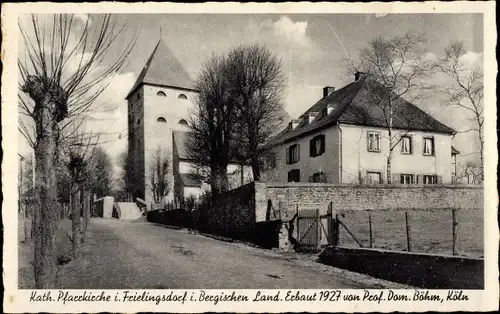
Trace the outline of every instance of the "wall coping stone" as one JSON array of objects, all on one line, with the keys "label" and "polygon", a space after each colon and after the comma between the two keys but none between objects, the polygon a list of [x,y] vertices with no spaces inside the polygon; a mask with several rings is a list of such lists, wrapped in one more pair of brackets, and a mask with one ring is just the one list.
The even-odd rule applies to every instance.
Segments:
[{"label": "wall coping stone", "polygon": [[288,188],[299,187],[318,188],[325,187],[348,188],[384,189],[409,189],[413,188],[432,189],[440,188],[443,189],[474,189],[481,190],[485,187],[482,185],[458,185],[448,184],[430,185],[416,184],[412,185],[398,184],[378,184],[374,185],[341,183],[336,184],[332,183],[291,182],[256,182],[254,183],[265,184],[266,187],[271,188]]},{"label": "wall coping stone", "polygon": [[484,263],[484,258],[465,256],[456,255],[438,254],[432,253],[414,252],[400,251],[388,250],[376,248],[356,248],[341,246],[330,246],[325,250],[334,250],[336,249],[345,251],[362,252],[364,251],[368,253],[368,252],[388,254],[395,255],[393,254],[404,255],[416,255],[424,257],[440,258],[451,259],[465,260],[478,261],[478,262],[483,261]]}]

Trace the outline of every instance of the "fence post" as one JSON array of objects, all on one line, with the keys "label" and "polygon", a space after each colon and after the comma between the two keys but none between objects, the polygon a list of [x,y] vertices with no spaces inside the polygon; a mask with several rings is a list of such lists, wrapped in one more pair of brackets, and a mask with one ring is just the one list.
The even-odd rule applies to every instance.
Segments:
[{"label": "fence post", "polygon": [[333,244],[333,233],[332,222],[333,218],[332,216],[333,206],[332,202],[329,202],[327,216],[328,235],[328,244]]},{"label": "fence post", "polygon": [[411,231],[408,217],[408,213],[409,212],[405,211],[406,230],[407,238],[407,251],[410,252],[411,252]]},{"label": "fence post", "polygon": [[457,229],[458,223],[456,219],[456,209],[454,208],[452,208],[452,228],[453,236],[452,253],[453,255],[457,255],[456,245],[457,239]]},{"label": "fence post", "polygon": [[338,246],[340,241],[340,232],[339,234],[340,228],[339,215],[337,211],[335,217],[335,218],[332,228],[333,226],[334,234],[334,239],[333,244],[334,246]]},{"label": "fence post", "polygon": [[316,236],[316,249],[318,249],[320,247],[321,243],[321,225],[320,210],[318,207],[316,210],[316,225],[317,229]]},{"label": "fence post", "polygon": [[371,213],[372,212],[368,211],[369,225],[369,247],[372,248],[373,248],[373,242],[372,225]]},{"label": "fence post", "polygon": [[300,242],[300,230],[299,225],[300,221],[299,216],[298,203],[296,206],[297,222],[297,241]]}]

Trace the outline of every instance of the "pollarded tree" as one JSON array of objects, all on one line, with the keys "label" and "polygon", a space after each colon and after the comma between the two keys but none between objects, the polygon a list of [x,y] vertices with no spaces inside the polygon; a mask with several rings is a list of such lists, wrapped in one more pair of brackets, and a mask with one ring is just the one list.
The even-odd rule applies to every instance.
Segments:
[{"label": "pollarded tree", "polygon": [[109,83],[111,78],[119,71],[130,52],[135,40],[131,41],[116,57],[115,61],[108,62],[107,53],[116,41],[123,28],[116,30],[116,23],[110,15],[95,16],[97,21],[90,23],[90,18],[80,26],[73,15],[60,14],[50,15],[40,15],[32,14],[30,27],[19,22],[20,32],[24,46],[18,60],[18,67],[20,75],[19,86],[19,106],[20,114],[33,120],[34,128],[30,128],[23,119],[19,129],[34,149],[35,159],[35,199],[37,203],[35,214],[35,242],[34,265],[36,288],[50,288],[55,286],[57,269],[55,249],[55,234],[58,219],[56,165],[61,130],[74,120],[82,118]]},{"label": "pollarded tree", "polygon": [[[479,173],[473,176],[479,178],[479,182],[483,180],[484,166],[484,136],[483,132],[484,114],[484,106],[483,102],[484,92],[483,72],[480,66],[467,66],[465,60],[466,51],[463,42],[455,42],[445,49],[444,56],[435,63],[435,69],[452,79],[452,84],[444,85],[441,89],[447,95],[448,100],[445,104],[452,107],[459,108],[468,114],[467,120],[472,122],[473,127],[467,130],[461,132],[463,133],[471,131],[476,133],[479,144],[479,154],[480,158],[479,169]],[[468,163],[466,169],[475,168],[469,166],[473,163]]]},{"label": "pollarded tree", "polygon": [[426,56],[426,51],[423,47],[425,40],[424,36],[407,33],[402,36],[397,36],[387,39],[380,37],[375,38],[360,52],[358,64],[351,64],[351,68],[361,73],[368,82],[368,96],[373,106],[382,112],[383,124],[388,133],[389,151],[386,157],[386,169],[387,183],[392,183],[392,161],[394,157],[394,150],[403,137],[413,127],[411,117],[406,117],[404,130],[394,130],[394,118],[403,102],[403,98],[408,101],[415,101],[419,96],[421,91],[428,88],[425,84],[425,78],[432,66]]}]

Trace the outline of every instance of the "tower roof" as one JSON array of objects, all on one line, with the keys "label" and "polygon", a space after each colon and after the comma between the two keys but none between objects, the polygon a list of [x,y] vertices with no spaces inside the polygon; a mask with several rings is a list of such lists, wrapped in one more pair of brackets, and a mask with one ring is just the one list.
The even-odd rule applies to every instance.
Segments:
[{"label": "tower roof", "polygon": [[133,92],[143,84],[149,84],[188,89],[194,90],[193,82],[189,75],[178,60],[167,46],[162,39],[160,39],[139,75],[134,85],[126,97],[127,100]]}]

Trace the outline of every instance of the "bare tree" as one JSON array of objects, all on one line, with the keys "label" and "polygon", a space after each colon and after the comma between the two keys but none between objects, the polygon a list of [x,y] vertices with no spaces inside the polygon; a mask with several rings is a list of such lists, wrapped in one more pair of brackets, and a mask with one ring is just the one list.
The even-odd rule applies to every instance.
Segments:
[{"label": "bare tree", "polygon": [[107,195],[111,192],[112,188],[113,176],[113,167],[112,162],[110,157],[105,150],[98,146],[93,149],[92,157],[90,158],[88,167],[90,172],[90,182],[92,193],[97,195],[97,197],[102,197]]},{"label": "bare tree", "polygon": [[[70,191],[72,226],[73,258],[78,257],[80,244],[83,242],[88,222],[88,212],[83,212],[89,209],[85,204],[87,191],[92,187],[92,172],[96,170],[91,168],[91,161],[96,151],[95,144],[91,142],[92,137],[87,137],[81,133],[76,133],[74,137],[69,141],[64,143],[61,147],[62,153],[65,158],[64,162],[69,172],[71,178],[69,191]],[[84,217],[83,227],[81,224],[81,220],[82,212]]]},{"label": "bare tree", "polygon": [[105,65],[106,53],[116,40],[122,29],[116,29],[116,24],[110,15],[103,15],[91,28],[89,19],[82,28],[78,27],[73,15],[57,14],[46,20],[38,20],[48,17],[32,14],[31,19],[31,30],[19,21],[19,27],[24,45],[25,58],[18,58],[18,67],[20,75],[19,86],[19,109],[21,114],[33,120],[35,127],[31,129],[25,125],[18,128],[34,148],[36,164],[35,198],[37,202],[35,218],[36,230],[34,261],[36,288],[50,288],[55,286],[56,276],[55,232],[58,220],[57,201],[57,183],[55,167],[61,131],[70,122],[80,118],[88,112],[94,102],[109,84],[109,79],[118,72],[132,49],[134,41],[124,48],[113,63]]},{"label": "bare tree", "polygon": [[482,182],[482,167],[478,164],[475,162],[471,160],[470,160],[460,165],[461,170],[458,175],[459,180],[468,184],[478,184]]},{"label": "bare tree", "polygon": [[150,163],[150,183],[154,201],[155,203],[161,202],[164,198],[170,191],[170,181],[169,176],[170,162],[167,150],[161,148],[157,148],[152,156]]},{"label": "bare tree", "polygon": [[137,182],[139,181],[139,174],[136,167],[134,167],[134,161],[131,155],[126,150],[120,154],[118,162],[121,169],[120,176],[119,187],[122,192],[126,195],[126,200],[129,201],[132,197],[138,188]]},{"label": "bare tree", "polygon": [[470,132],[476,132],[479,143],[480,168],[479,180],[483,181],[484,165],[483,161],[484,153],[484,136],[483,132],[484,114],[484,108],[483,101],[484,93],[483,70],[478,66],[466,66],[464,59],[466,52],[463,42],[455,42],[446,48],[443,57],[435,63],[434,68],[439,72],[444,74],[454,80],[452,85],[442,86],[441,90],[447,95],[448,100],[445,104],[452,107],[459,108],[468,113],[467,120],[473,123],[473,127],[467,130],[462,130],[461,133]]},{"label": "bare tree", "polygon": [[404,130],[394,130],[394,117],[398,112],[404,98],[409,101],[414,101],[422,90],[428,88],[422,83],[430,68],[430,62],[425,58],[426,52],[422,45],[425,41],[424,36],[407,33],[402,36],[396,36],[389,39],[378,37],[371,41],[367,47],[360,51],[359,64],[351,64],[351,68],[361,71],[368,82],[369,98],[374,107],[380,109],[383,117],[382,122],[388,133],[389,147],[386,166],[387,183],[392,183],[392,160],[394,156],[393,152],[401,139],[412,127],[412,119],[408,116]]},{"label": "bare tree", "polygon": [[199,91],[196,106],[189,123],[191,134],[186,144],[188,153],[200,171],[209,170],[207,174],[211,185],[212,196],[213,200],[224,191],[228,191],[228,183],[227,166],[234,155],[233,148],[236,113],[236,104],[231,94],[227,78],[228,64],[226,56],[214,56],[204,63],[202,70],[195,83],[195,88]]},{"label": "bare tree", "polygon": [[249,161],[252,168],[254,181],[260,180],[262,164],[262,154],[261,149],[268,141],[282,123],[284,110],[283,105],[283,93],[286,86],[285,79],[283,74],[281,61],[272,54],[267,48],[257,45],[237,47],[228,54],[228,69],[227,78],[232,97],[237,102],[238,108],[237,131],[238,139],[237,144],[241,155],[240,159]]}]

